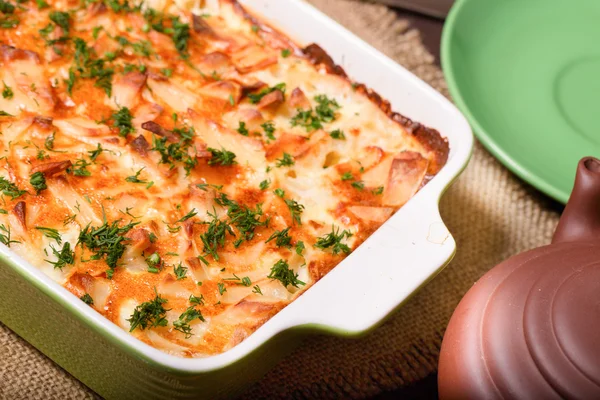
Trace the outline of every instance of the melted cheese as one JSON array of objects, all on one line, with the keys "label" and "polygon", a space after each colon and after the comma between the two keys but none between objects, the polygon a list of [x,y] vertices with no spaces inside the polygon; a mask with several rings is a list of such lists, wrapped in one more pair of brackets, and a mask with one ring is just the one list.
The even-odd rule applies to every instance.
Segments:
[{"label": "melted cheese", "polygon": [[[98,1],[83,8],[71,1],[49,0],[50,7],[40,10],[33,4],[21,3],[12,16],[22,21],[15,29],[0,29],[0,77],[3,83],[0,109],[11,116],[0,116],[0,176],[25,192],[14,198],[3,192],[2,237],[9,247],[79,297],[91,296],[94,309],[129,332],[133,312],[158,294],[164,299],[164,322],[134,329],[131,334],[162,351],[185,357],[203,357],[223,352],[240,342],[334,267],[347,255],[343,250],[356,248],[420,188],[431,156],[422,145],[346,79],[312,64],[292,42],[279,33],[258,29],[232,0],[150,0],[141,9],[115,10]],[[109,267],[106,255],[92,256],[96,253],[81,241],[80,232],[116,222],[120,225],[137,224],[122,235],[125,248],[114,269]],[[258,210],[258,226],[245,236],[228,213],[229,205],[219,201],[224,195],[246,210]],[[207,251],[204,240],[214,215],[231,230],[216,247],[216,256]],[[320,119],[318,130],[291,123],[303,111],[318,117],[319,99],[328,99],[330,116]],[[297,282],[291,286],[269,276],[277,262],[285,262]],[[174,328],[190,306],[203,315],[190,321],[188,335]],[[331,232],[343,235],[339,249],[314,245]],[[57,254],[67,242],[73,251],[73,261],[56,268]],[[50,21],[50,12],[68,12],[69,32]],[[43,172],[47,188],[36,193],[29,178],[37,171]],[[272,235],[288,228],[291,245],[278,247]],[[235,165],[219,165],[216,150],[234,153]],[[89,67],[100,60],[108,79],[102,82]],[[163,262],[152,272],[146,258],[157,253]],[[74,38],[85,41],[88,55],[75,51]],[[60,244],[36,227],[55,229],[60,237]],[[156,28],[146,16],[153,10],[165,28]],[[172,18],[178,18],[184,34],[174,38]],[[268,88],[271,92],[254,102],[251,97]],[[125,133],[115,114],[125,112]],[[295,202],[300,210],[296,221],[289,206]],[[203,299],[202,304],[191,304],[190,295]],[[302,242],[306,248],[297,254],[295,246]],[[285,156],[292,160],[292,165],[281,165]]]}]

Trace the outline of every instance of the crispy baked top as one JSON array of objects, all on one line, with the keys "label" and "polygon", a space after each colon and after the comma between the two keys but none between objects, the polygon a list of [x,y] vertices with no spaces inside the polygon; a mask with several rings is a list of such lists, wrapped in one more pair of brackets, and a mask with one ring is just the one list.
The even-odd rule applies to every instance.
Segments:
[{"label": "crispy baked top", "polygon": [[139,4],[122,0],[86,1],[0,0],[0,190],[2,194],[0,240],[113,322],[160,350],[185,357],[202,357],[222,352],[237,344],[334,267],[398,209],[445,164],[448,146],[438,133],[391,112],[389,104],[362,85],[351,82],[319,46],[300,47],[229,0],[195,2],[152,0]]}]

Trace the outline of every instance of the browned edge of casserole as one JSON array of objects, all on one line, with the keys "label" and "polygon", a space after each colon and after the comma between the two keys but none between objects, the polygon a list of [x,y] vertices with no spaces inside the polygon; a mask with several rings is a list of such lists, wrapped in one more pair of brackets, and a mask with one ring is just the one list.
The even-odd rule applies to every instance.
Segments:
[{"label": "browned edge of casserole", "polygon": [[365,95],[394,121],[412,135],[431,153],[432,157],[423,185],[431,180],[447,162],[449,151],[448,141],[436,130],[423,125],[393,110],[389,101],[385,99],[372,89],[361,83],[352,81],[341,66],[336,64],[329,54],[317,44],[313,43],[303,47],[299,46],[285,35],[253,15],[236,0],[223,0],[231,3],[237,11],[258,28],[258,34],[267,42],[284,42],[295,50],[296,55],[303,54],[316,67],[324,68],[329,73],[342,77],[352,84],[356,91]]}]

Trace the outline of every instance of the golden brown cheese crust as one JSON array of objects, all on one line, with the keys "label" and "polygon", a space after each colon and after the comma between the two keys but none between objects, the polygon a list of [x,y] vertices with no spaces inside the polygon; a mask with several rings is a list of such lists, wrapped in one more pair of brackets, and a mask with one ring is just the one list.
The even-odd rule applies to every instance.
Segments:
[{"label": "golden brown cheese crust", "polygon": [[[429,181],[445,164],[447,160],[449,152],[449,145],[447,139],[441,136],[437,130],[425,126],[408,118],[401,114],[393,110],[390,103],[373,90],[361,83],[354,82],[353,85],[356,91],[364,94],[376,104],[392,119],[404,127],[408,133],[413,134],[417,139],[427,150],[431,152],[432,162],[429,167],[427,181]],[[323,67],[328,73],[337,75],[350,80],[343,68],[335,63],[326,51],[317,44],[313,43],[303,48],[300,48],[283,35],[254,17],[241,6],[236,0],[227,0],[232,2],[237,11],[256,26],[264,33],[266,41],[273,36],[297,50],[302,51],[311,63],[317,67]]]},{"label": "golden brown cheese crust", "polygon": [[448,142],[436,132],[393,112],[388,102],[363,85],[353,83],[317,44],[302,48],[243,9],[235,0],[211,0],[194,2],[150,0],[141,7],[125,2],[55,0],[47,2],[0,3],[0,131],[1,241],[117,325],[149,344],[168,353],[188,357],[203,357],[220,353],[236,345],[337,265],[419,190],[447,162]]}]

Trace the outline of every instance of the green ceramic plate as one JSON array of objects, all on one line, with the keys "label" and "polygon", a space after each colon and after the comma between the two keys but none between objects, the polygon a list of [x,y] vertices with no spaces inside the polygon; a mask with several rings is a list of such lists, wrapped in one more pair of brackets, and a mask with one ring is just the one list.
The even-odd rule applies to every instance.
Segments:
[{"label": "green ceramic plate", "polygon": [[452,9],[445,25],[442,42],[442,64],[451,94],[458,106],[468,118],[477,136],[487,149],[516,174],[553,198],[565,203],[572,188],[577,162],[582,156],[600,156],[600,0],[459,0]]}]

